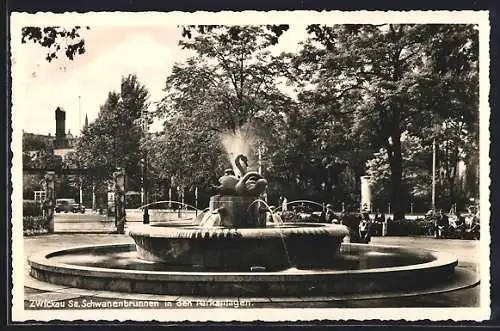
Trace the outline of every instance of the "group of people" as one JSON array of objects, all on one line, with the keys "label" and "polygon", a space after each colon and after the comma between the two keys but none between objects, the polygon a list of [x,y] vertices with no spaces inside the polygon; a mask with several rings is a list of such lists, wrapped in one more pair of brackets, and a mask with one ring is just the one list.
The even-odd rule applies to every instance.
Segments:
[{"label": "group of people", "polygon": [[438,239],[444,238],[463,237],[470,235],[479,239],[479,215],[477,207],[471,205],[468,209],[468,215],[464,217],[450,213],[450,216],[446,215],[441,209],[435,214],[431,209],[425,217],[434,224],[434,236]]},{"label": "group of people", "polygon": [[444,214],[442,210],[439,210],[437,214],[432,216],[434,219],[433,218],[434,226],[434,237],[438,239],[445,238],[447,233],[449,229],[450,224],[449,217],[445,214]]},{"label": "group of people", "polygon": [[[319,213],[311,216],[309,221],[315,221],[345,225],[349,228],[351,241],[356,242],[366,243],[370,242],[372,235],[382,235],[383,228],[383,224],[388,221],[383,213],[377,214],[372,219],[368,210],[364,209],[359,213],[347,213],[343,212],[339,213],[334,211],[333,205],[328,204],[324,207],[320,217]],[[479,238],[479,218],[477,208],[473,207],[469,207],[468,216],[447,215],[443,210],[431,211],[426,215],[426,219],[432,227],[435,238],[451,238],[456,237],[464,238],[468,236]],[[290,212],[286,197],[281,197],[279,207],[283,221],[303,220],[296,215],[301,210],[300,206],[294,207]]]},{"label": "group of people", "polygon": [[353,214],[340,214],[335,213],[331,204],[327,204],[325,212],[325,221],[328,223],[338,224],[342,224],[346,225],[349,229],[351,242],[355,242],[366,243],[370,242],[373,231],[373,221],[370,217],[369,212],[365,210],[362,211],[360,216]]}]

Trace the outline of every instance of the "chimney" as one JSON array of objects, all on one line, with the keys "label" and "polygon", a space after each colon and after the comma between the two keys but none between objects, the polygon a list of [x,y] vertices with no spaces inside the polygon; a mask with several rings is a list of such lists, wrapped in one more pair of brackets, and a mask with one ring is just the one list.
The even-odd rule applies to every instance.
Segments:
[{"label": "chimney", "polygon": [[56,126],[56,131],[55,138],[56,138],[55,142],[56,146],[62,146],[66,135],[65,132],[65,111],[58,107],[55,112]]}]

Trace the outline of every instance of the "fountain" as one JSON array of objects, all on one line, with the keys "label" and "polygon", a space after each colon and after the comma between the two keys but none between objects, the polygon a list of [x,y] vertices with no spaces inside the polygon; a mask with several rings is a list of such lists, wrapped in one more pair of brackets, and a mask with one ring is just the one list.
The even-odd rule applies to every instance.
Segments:
[{"label": "fountain", "polygon": [[294,296],[335,296],[353,299],[370,297],[430,293],[453,290],[477,283],[476,275],[464,270],[456,270],[457,259],[449,254],[424,250],[416,252],[404,248],[342,243],[343,239],[349,232],[345,226],[336,224],[304,223],[283,223],[277,215],[272,215],[273,222],[266,222],[265,213],[271,211],[260,196],[266,190],[267,182],[258,172],[247,171],[247,158],[239,154],[235,161],[237,169],[228,169],[220,179],[217,194],[211,197],[208,209],[199,214],[191,224],[156,223],[132,227],[127,231],[136,244],[107,245],[75,248],[35,255],[29,258],[31,277],[47,282],[85,289],[142,293],[208,296]]},{"label": "fountain", "polygon": [[[338,254],[343,237],[349,233],[343,225],[312,224],[300,225],[266,224],[266,208],[262,208],[263,201],[256,201],[266,188],[268,182],[257,172],[247,171],[241,162],[246,163],[246,157],[240,154],[236,159],[240,176],[236,177],[230,168],[219,180],[220,184],[217,188],[219,194],[211,197],[209,209],[200,214],[195,225],[180,227],[171,227],[164,224],[142,225],[129,230],[129,234],[136,243],[138,256],[145,260],[201,268],[226,271],[238,270],[243,271],[257,267],[267,270],[281,270],[302,265],[312,264],[323,267],[329,266]],[[315,251],[325,252],[322,254],[309,254]]]}]

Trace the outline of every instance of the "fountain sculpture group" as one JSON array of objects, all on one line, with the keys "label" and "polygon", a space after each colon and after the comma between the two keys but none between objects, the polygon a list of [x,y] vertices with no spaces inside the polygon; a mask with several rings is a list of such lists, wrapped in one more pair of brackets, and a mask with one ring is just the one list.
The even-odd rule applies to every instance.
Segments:
[{"label": "fountain sculpture group", "polygon": [[[249,271],[253,269],[266,270],[282,270],[288,268],[313,264],[325,267],[330,265],[338,253],[343,237],[348,234],[347,228],[341,225],[313,224],[300,224],[288,225],[280,224],[278,216],[274,224],[267,224],[265,215],[268,209],[264,207],[266,203],[258,198],[266,190],[267,182],[258,172],[246,171],[246,157],[240,154],[236,159],[238,177],[232,169],[225,170],[225,175],[219,179],[218,194],[211,197],[209,208],[198,216],[193,226],[173,227],[157,224],[135,227],[129,231],[129,235],[135,240],[139,257],[150,261],[170,263],[187,266],[194,266],[200,269],[232,271],[230,270]],[[323,252],[317,255],[313,252]]]},{"label": "fountain sculpture group", "polygon": [[39,253],[29,258],[31,276],[42,281],[68,286],[98,290],[144,293],[210,296],[319,296],[331,295],[352,299],[413,293],[418,294],[436,292],[459,288],[477,281],[476,276],[464,271],[456,272],[457,259],[449,254],[424,250],[415,252],[403,248],[341,243],[349,231],[345,226],[336,224],[304,223],[283,223],[273,214],[274,222],[266,222],[265,212],[270,212],[265,202],[258,197],[266,190],[267,182],[259,173],[247,170],[246,156],[241,155],[236,158],[237,169],[228,169],[220,179],[217,194],[211,197],[208,209],[203,212],[192,223],[181,225],[163,222],[137,226],[127,230],[136,244],[107,245],[75,248],[47,253]]}]

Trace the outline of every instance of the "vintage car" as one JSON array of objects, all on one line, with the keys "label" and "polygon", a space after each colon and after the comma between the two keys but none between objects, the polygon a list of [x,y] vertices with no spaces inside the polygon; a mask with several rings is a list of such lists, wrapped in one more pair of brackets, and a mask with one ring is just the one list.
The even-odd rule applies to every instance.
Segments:
[{"label": "vintage car", "polygon": [[59,199],[56,199],[56,201],[55,212],[58,213],[62,212],[66,213],[70,212],[75,213],[79,212],[81,213],[85,213],[85,206],[76,202],[75,199],[67,198],[63,198]]}]

